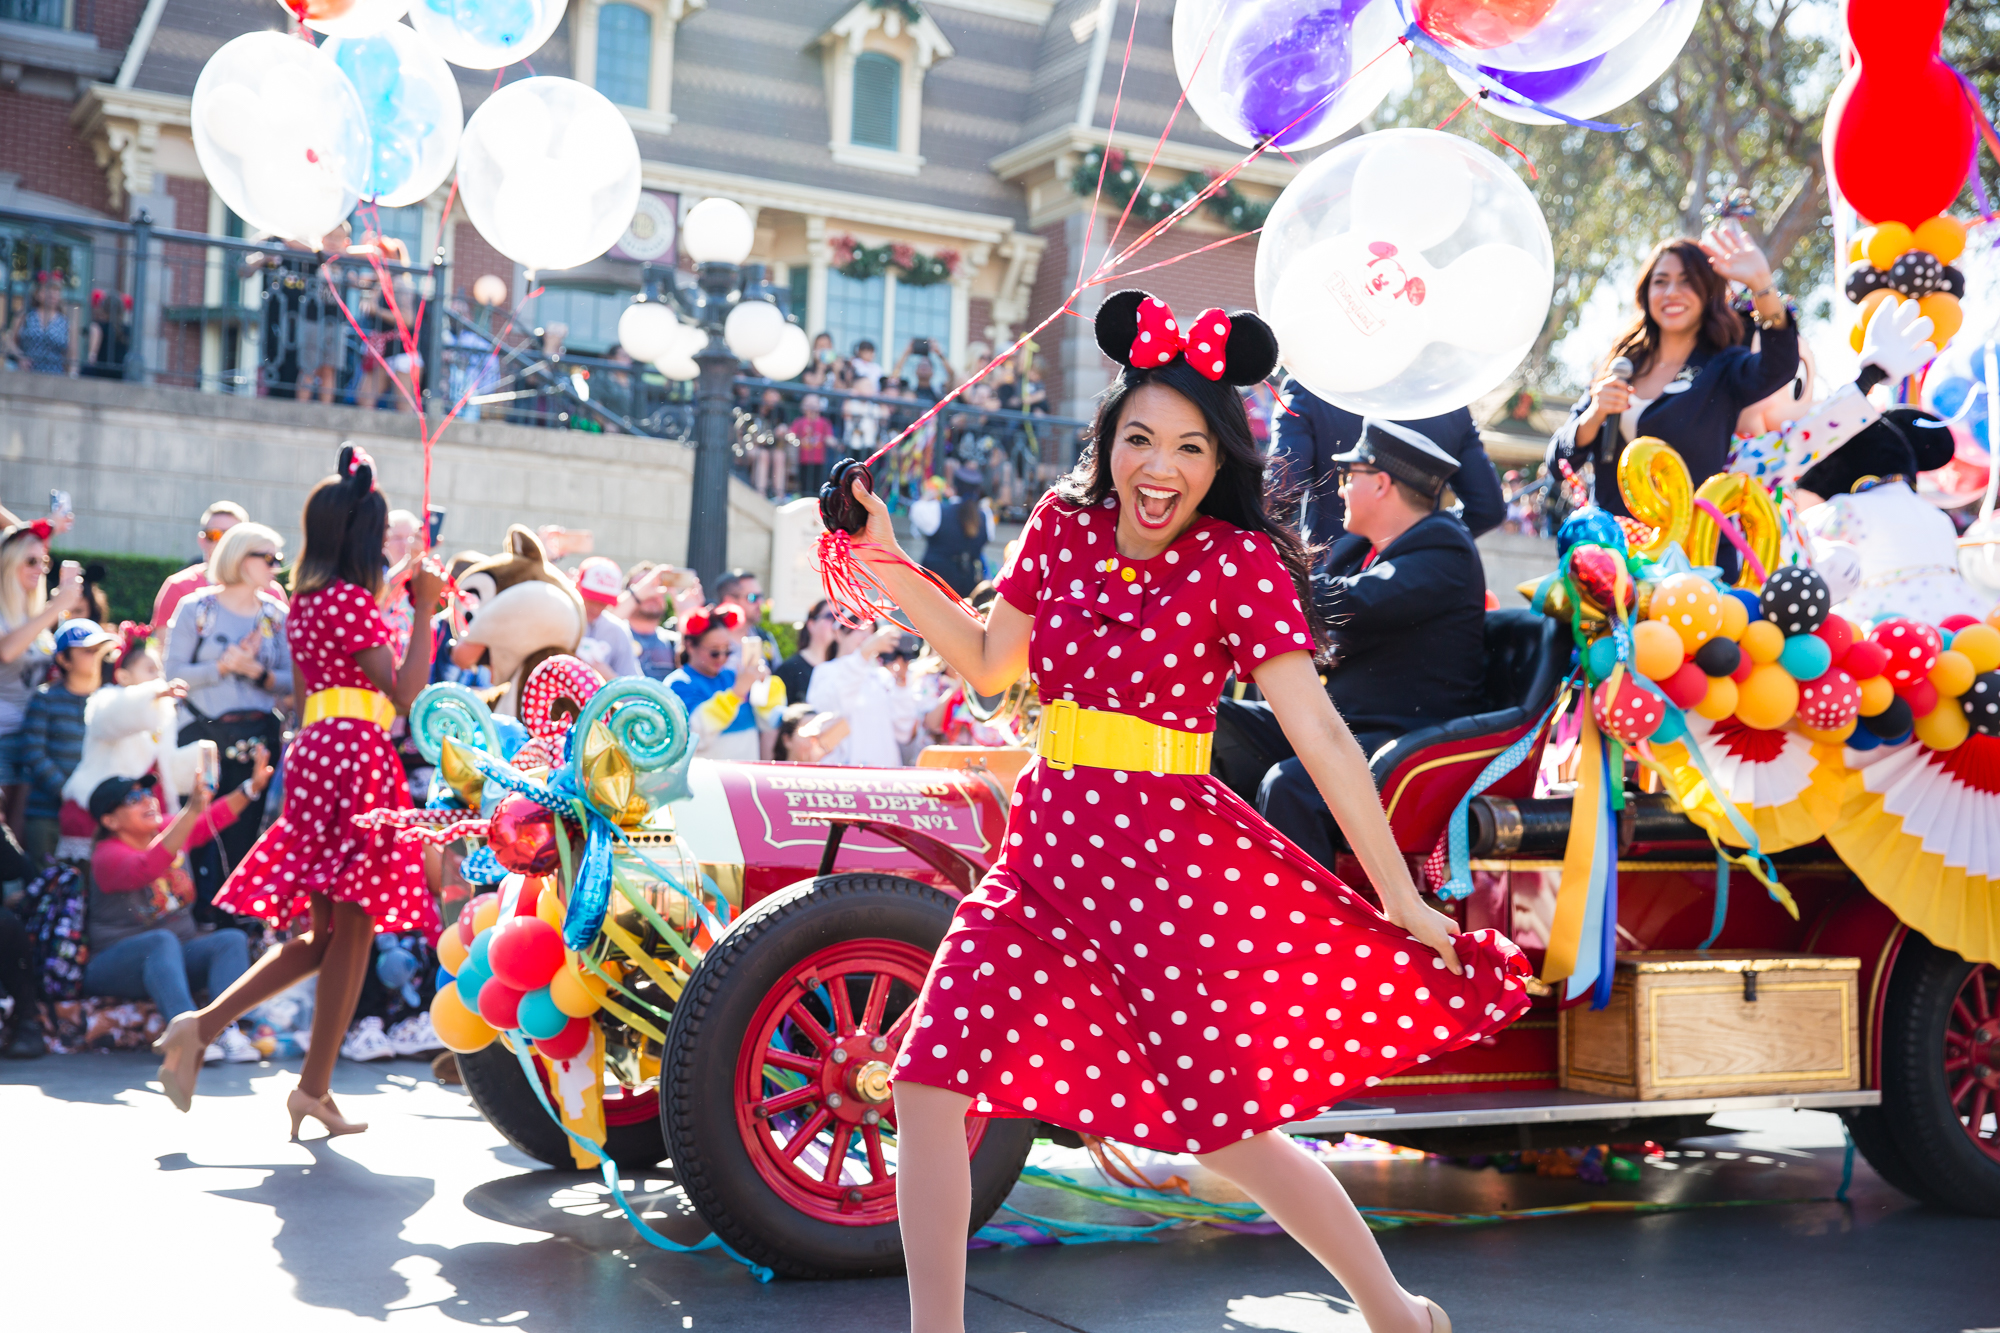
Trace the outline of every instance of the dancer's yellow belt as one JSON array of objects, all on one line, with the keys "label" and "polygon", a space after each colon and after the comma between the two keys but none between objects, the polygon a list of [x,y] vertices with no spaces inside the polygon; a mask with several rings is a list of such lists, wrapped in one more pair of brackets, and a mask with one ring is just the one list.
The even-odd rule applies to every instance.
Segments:
[{"label": "dancer's yellow belt", "polygon": [[315,691],[306,698],[302,716],[302,727],[330,718],[351,718],[373,722],[386,731],[392,727],[396,716],[395,706],[387,696],[375,690],[353,687],[335,687]]},{"label": "dancer's yellow belt", "polygon": [[1209,772],[1213,732],[1195,733],[1175,730],[1131,715],[1084,709],[1071,700],[1043,700],[1035,750],[1051,768],[1066,769],[1077,766],[1175,774],[1204,774]]}]

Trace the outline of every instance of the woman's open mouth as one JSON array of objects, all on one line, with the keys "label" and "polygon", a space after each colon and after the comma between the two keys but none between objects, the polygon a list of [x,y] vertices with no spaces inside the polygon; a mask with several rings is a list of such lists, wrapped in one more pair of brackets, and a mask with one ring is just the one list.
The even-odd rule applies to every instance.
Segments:
[{"label": "woman's open mouth", "polygon": [[1136,486],[1135,493],[1138,502],[1134,514],[1142,526],[1150,528],[1160,528],[1168,525],[1176,510],[1181,497],[1180,492],[1144,486]]}]

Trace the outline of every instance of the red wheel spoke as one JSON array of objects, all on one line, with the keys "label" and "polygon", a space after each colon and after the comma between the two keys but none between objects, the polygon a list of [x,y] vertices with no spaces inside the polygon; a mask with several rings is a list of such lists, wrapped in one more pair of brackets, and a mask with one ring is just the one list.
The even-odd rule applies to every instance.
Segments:
[{"label": "red wheel spoke", "polygon": [[817,1078],[821,1071],[822,1059],[802,1055],[771,1046],[763,1052],[763,1063]]},{"label": "red wheel spoke", "polygon": [[836,1034],[843,1038],[854,1034],[855,1026],[846,976],[837,976],[827,983],[831,999],[832,1015]]},{"label": "red wheel spoke", "polygon": [[1947,1073],[1957,1072],[1968,1067],[1971,1063],[1971,1056],[1947,1057],[1943,1067]]},{"label": "red wheel spoke", "polygon": [[1975,1092],[1971,1109],[1965,1123],[1966,1132],[1977,1142],[1983,1139],[1983,1123],[1990,1103],[1991,1091],[1981,1085]]},{"label": "red wheel spoke", "polygon": [[882,1019],[893,978],[886,972],[878,972],[871,983],[861,1024],[862,1029],[871,1032],[879,1032]]},{"label": "red wheel spoke", "polygon": [[882,1149],[880,1127],[875,1125],[864,1125],[861,1131],[863,1137],[868,1159],[872,1183],[879,1185],[888,1179],[888,1173]]},{"label": "red wheel spoke", "polygon": [[1948,1098],[1950,1105],[1956,1108],[1978,1081],[1969,1073],[1952,1088]]},{"label": "red wheel spoke", "polygon": [[1963,1031],[1968,1033],[1980,1024],[1973,1016],[1964,999],[1964,992],[1961,990],[1960,996],[1954,999],[1952,1014],[1957,1026]]},{"label": "red wheel spoke", "polygon": [[853,1130],[851,1125],[842,1124],[835,1130],[825,1169],[821,1178],[823,1183],[829,1187],[838,1187],[846,1161],[846,1156]]},{"label": "red wheel spoke", "polygon": [[1993,997],[1989,994],[1986,982],[1989,969],[1986,965],[1980,965],[1968,979],[1967,989],[1971,991],[1980,1021],[1983,1022],[1993,1017]]},{"label": "red wheel spoke", "polygon": [[786,1011],[786,1018],[798,1026],[824,1057],[836,1043],[831,1035],[813,1014],[807,1009],[802,1001],[795,1001]]},{"label": "red wheel spoke", "polygon": [[784,1146],[781,1151],[781,1156],[788,1161],[795,1161],[806,1146],[815,1140],[819,1132],[833,1116],[823,1105],[812,1116]]},{"label": "red wheel spoke", "polygon": [[758,1103],[757,1109],[768,1118],[797,1108],[817,1100],[822,1094],[817,1084],[810,1083]]},{"label": "red wheel spoke", "polygon": [[1944,1033],[1947,1049],[1965,1049],[1973,1045],[1973,1039],[1967,1034],[1949,1030]]},{"label": "red wheel spoke", "polygon": [[899,1017],[886,1034],[889,1050],[893,1052],[899,1049],[911,1021],[916,1011],[914,1003]]}]

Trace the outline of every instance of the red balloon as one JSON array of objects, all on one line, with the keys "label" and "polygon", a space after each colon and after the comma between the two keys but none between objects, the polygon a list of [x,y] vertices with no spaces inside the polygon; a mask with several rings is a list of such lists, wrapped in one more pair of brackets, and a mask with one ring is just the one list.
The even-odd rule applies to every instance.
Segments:
[{"label": "red balloon", "polygon": [[1840,665],[1856,640],[1853,624],[1839,615],[1829,615],[1827,619],[1813,632],[1827,644],[1831,654],[1830,663],[1836,666]]},{"label": "red balloon", "polygon": [[1948,617],[1939,622],[1938,628],[1945,633],[1954,634],[1959,630],[1981,622],[1975,617],[1961,612]]},{"label": "red balloon", "polygon": [[517,903],[514,915],[518,917],[530,917],[537,916],[538,901],[547,881],[537,877],[525,877],[522,887],[517,897]]},{"label": "red balloon", "polygon": [[1696,663],[1691,660],[1686,662],[1671,676],[1659,683],[1662,691],[1674,704],[1683,709],[1690,709],[1700,702],[1706,695],[1709,685],[1709,678]]},{"label": "red balloon", "polygon": [[[1598,608],[1610,610],[1616,598],[1620,612],[1630,610],[1636,593],[1634,581],[1626,571],[1625,562],[1618,554],[1601,546],[1584,545],[1576,548],[1570,555],[1569,571],[1579,591]],[[1618,595],[1622,583],[1622,598]]]},{"label": "red balloon", "polygon": [[518,1026],[518,1007],[524,991],[506,984],[495,978],[490,978],[481,987],[478,994],[478,1008],[480,1017],[496,1030],[509,1031]]},{"label": "red balloon", "polygon": [[1890,656],[1887,649],[1871,639],[1863,639],[1855,642],[1839,664],[1858,681],[1880,676],[1888,665]]},{"label": "red balloon", "polygon": [[1856,60],[1831,98],[1822,138],[1830,177],[1849,204],[1871,223],[1898,221],[1912,227],[1950,207],[1965,182],[1976,133],[1962,86],[1939,55],[1939,40],[1949,0],[1848,0],[1844,11]]},{"label": "red balloon", "polygon": [[1884,672],[1897,692],[1908,697],[1906,690],[1925,680],[1936,663],[1941,647],[1941,639],[1934,627],[1901,617],[1883,621],[1872,630],[1870,640],[1886,650],[1888,657]]},{"label": "red balloon", "polygon": [[1739,685],[1746,681],[1757,664],[1748,652],[1740,652],[1737,666],[1729,674],[1729,678]]},{"label": "red balloon", "polygon": [[475,895],[462,907],[455,923],[461,942],[469,948],[476,934],[473,923],[474,917],[478,909],[484,902],[494,899],[497,895],[491,891]]},{"label": "red balloon", "polygon": [[533,1043],[536,1052],[553,1060],[568,1060],[579,1054],[587,1043],[592,1020],[586,1017],[574,1017],[557,1037],[537,1040]]},{"label": "red balloon", "polygon": [[1602,682],[1594,691],[1593,700],[1597,721],[1607,734],[1626,744],[1634,744],[1653,735],[1664,719],[1665,707],[1661,699],[1639,685],[1633,674],[1628,673],[1621,677],[1616,692],[1612,690],[1610,681]]},{"label": "red balloon", "polygon": [[563,939],[553,926],[537,917],[514,916],[499,922],[493,929],[487,957],[494,979],[524,993],[548,985],[564,961]]},{"label": "red balloon", "polygon": [[1532,32],[1548,15],[1556,0],[1417,0],[1414,10],[1415,20],[1424,30],[1445,43],[1467,48],[1488,49],[1513,43]]},{"label": "red balloon", "polygon": [[502,867],[526,875],[545,875],[557,869],[561,859],[556,842],[556,818],[551,811],[525,796],[515,794],[500,800],[489,821],[488,843]]},{"label": "red balloon", "polygon": [[1806,726],[1817,731],[1834,732],[1858,716],[1861,699],[1860,688],[1846,670],[1832,668],[1816,679],[1801,684],[1798,718]]},{"label": "red balloon", "polygon": [[1924,717],[1934,710],[1938,703],[1939,697],[1936,687],[1927,679],[1921,679],[1905,684],[1897,681],[1895,693],[1910,705],[1913,714],[1917,717]]}]

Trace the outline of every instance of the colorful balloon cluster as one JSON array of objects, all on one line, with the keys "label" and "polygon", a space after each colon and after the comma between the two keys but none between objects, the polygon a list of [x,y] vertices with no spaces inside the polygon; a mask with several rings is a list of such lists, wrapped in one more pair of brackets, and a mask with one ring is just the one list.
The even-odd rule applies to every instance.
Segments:
[{"label": "colorful balloon cluster", "polygon": [[1960,301],[1965,292],[1965,276],[1951,264],[1965,249],[1967,225],[1945,214],[1922,219],[1914,228],[1891,220],[1858,232],[1850,245],[1844,291],[1848,299],[1858,305],[1857,320],[1850,333],[1850,345],[1859,352],[1867,320],[1881,303],[1891,299],[1917,301],[1921,312],[1933,320],[1932,344],[1941,350],[1963,323]]},{"label": "colorful balloon cluster", "polygon": [[502,916],[503,894],[491,891],[474,897],[440,939],[437,950],[443,973],[430,1012],[440,1040],[452,1050],[467,1053],[485,1048],[502,1032],[516,1032],[532,1042],[536,1052],[552,1060],[571,1060],[587,1046],[592,1021],[607,991],[607,981],[586,967],[579,955],[565,949],[562,938],[563,904],[552,882],[533,878],[522,880],[512,914]]}]

